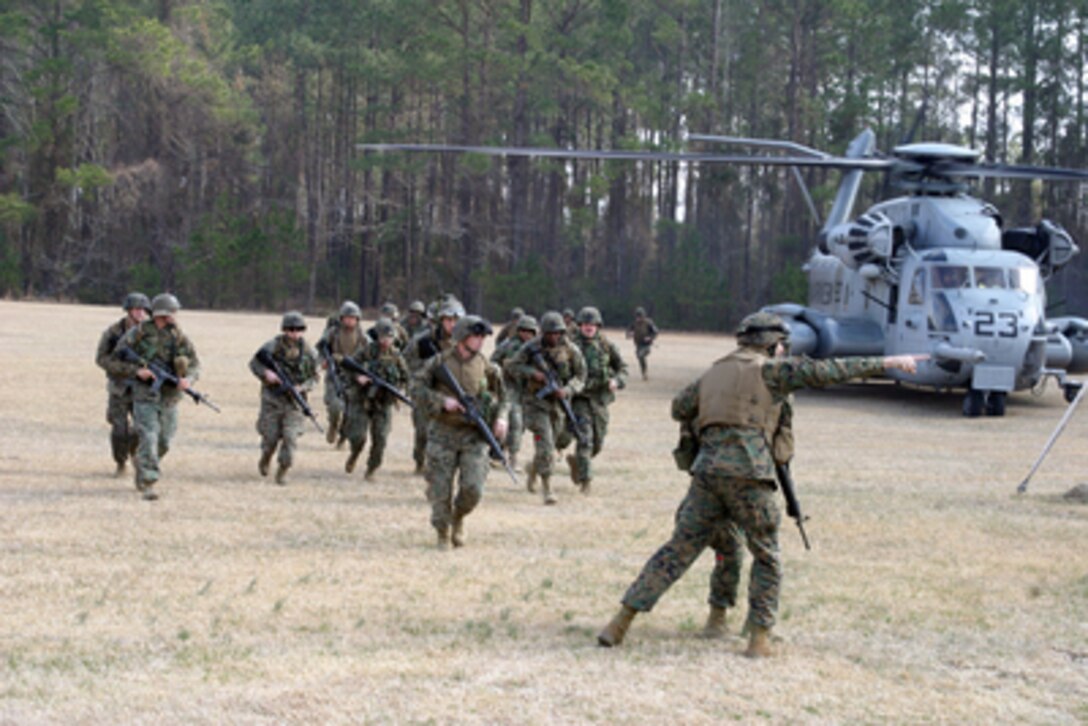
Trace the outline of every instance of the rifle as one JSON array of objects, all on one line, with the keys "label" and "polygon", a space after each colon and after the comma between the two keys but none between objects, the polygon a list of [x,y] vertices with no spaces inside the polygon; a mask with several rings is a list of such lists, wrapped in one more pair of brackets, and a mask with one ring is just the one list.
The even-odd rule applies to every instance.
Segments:
[{"label": "rifle", "polygon": [[320,433],[325,434],[323,429],[305,398],[297,389],[295,384],[291,378],[268,351],[263,348],[256,353],[257,361],[275,373],[280,378],[280,383],[276,390],[279,394],[287,393],[304,416],[310,419]]},{"label": "rifle", "polygon": [[778,481],[786,500],[786,513],[795,520],[807,551],[811,549],[803,523],[809,518],[802,514],[800,504],[795,492],[794,485],[788,463],[784,464],[776,464],[775,468]]},{"label": "rifle", "polygon": [[[117,352],[123,361],[136,364],[146,368],[151,371],[155,378],[151,386],[151,391],[155,393],[159,392],[164,384],[168,383],[173,386],[177,387],[179,383],[179,377],[164,365],[153,360],[145,361],[137,353],[127,346],[122,346]],[[189,387],[183,391],[193,399],[196,404],[203,404],[220,414],[220,409],[203,394]]]},{"label": "rifle", "polygon": [[316,344],[316,349],[326,364],[326,368],[328,373],[328,377],[332,380],[336,397],[344,404],[346,401],[346,393],[342,381],[340,380],[338,366],[332,353],[327,341],[321,340]]},{"label": "rifle", "polygon": [[1083,384],[1080,388],[1075,397],[1067,408],[1062,418],[1046,443],[1040,455],[1026,477],[1017,487],[1017,493],[1021,494],[1026,493],[1029,481],[1038,469],[1070,419],[1074,411],[1085,396],[1086,391],[1088,391],[1088,384]]},{"label": "rifle", "polygon": [[[555,369],[550,359],[546,358],[540,348],[534,346],[529,352],[532,361],[546,375],[546,385],[536,393],[536,397],[541,400],[558,392],[562,387]],[[567,427],[576,438],[579,444],[584,447],[589,446],[588,438],[581,425],[581,421],[574,412],[570,402],[567,397],[555,396],[563,410],[567,423]]]},{"label": "rifle", "polygon": [[415,404],[407,395],[392,384],[373,371],[370,366],[365,365],[346,355],[342,360],[341,365],[347,370],[353,373],[367,376],[375,386],[388,392],[396,398],[403,402],[411,408],[415,409]]},{"label": "rifle", "polygon": [[437,372],[442,381],[453,391],[456,398],[464,409],[463,416],[470,422],[475,425],[481,435],[483,435],[489,446],[491,458],[501,462],[514,484],[518,487],[518,480],[500,444],[480,411],[477,401],[466,393],[460,383],[448,368],[443,361],[438,367]]}]

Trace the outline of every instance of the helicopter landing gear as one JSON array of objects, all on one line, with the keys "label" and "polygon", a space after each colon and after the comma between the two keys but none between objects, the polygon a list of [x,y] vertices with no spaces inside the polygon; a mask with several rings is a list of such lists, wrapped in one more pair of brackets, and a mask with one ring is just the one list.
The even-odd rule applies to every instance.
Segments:
[{"label": "helicopter landing gear", "polygon": [[1007,391],[988,391],[977,389],[970,389],[965,397],[963,405],[963,415],[969,417],[979,417],[984,413],[989,416],[1004,416],[1006,411]]},{"label": "helicopter landing gear", "polygon": [[986,403],[986,392],[978,389],[970,389],[965,397],[963,405],[963,415],[967,417],[977,417],[981,415]]},{"label": "helicopter landing gear", "polygon": [[1067,403],[1072,403],[1075,398],[1084,384],[1083,382],[1069,382],[1062,385],[1064,398]]}]

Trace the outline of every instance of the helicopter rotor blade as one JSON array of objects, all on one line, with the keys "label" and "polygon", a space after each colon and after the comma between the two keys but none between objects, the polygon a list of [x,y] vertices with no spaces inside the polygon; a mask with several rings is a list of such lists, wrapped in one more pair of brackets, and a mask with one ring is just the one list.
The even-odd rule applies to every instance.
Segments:
[{"label": "helicopter rotor blade", "polygon": [[779,157],[752,155],[732,155],[692,152],[563,149],[534,147],[475,146],[467,145],[373,143],[356,144],[358,149],[382,152],[390,151],[472,153],[496,156],[515,156],[537,158],[580,159],[681,162],[783,167],[795,166],[818,167],[850,170],[877,171],[889,169],[895,164],[894,160],[838,157],[817,158],[805,157]]},{"label": "helicopter rotor blade", "polygon": [[830,154],[790,141],[701,134],[688,134],[687,139],[691,141],[744,145],[777,149],[783,149],[813,158],[824,159],[831,158]]},{"label": "helicopter rotor blade", "polygon": [[956,165],[941,166],[936,174],[951,177],[1025,179],[1032,180],[1037,179],[1055,181],[1088,181],[1088,170],[1083,170],[1053,167],[1041,167],[1025,165],[982,164],[978,165]]}]

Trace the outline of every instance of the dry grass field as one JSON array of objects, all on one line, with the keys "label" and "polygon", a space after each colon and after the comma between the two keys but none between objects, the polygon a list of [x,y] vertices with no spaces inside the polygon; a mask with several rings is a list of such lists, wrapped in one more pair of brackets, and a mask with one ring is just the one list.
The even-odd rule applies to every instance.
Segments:
[{"label": "dry grass field", "polygon": [[[613,409],[612,429],[589,498],[576,494],[560,466],[558,507],[546,507],[493,470],[481,507],[468,519],[465,549],[436,552],[421,480],[410,473],[411,420],[405,410],[398,412],[385,466],[373,484],[343,472],[345,452],[332,450],[313,430],[304,435],[288,487],[279,487],[256,474],[258,385],[245,366],[251,354],[277,329],[279,316],[182,311],[180,321],[204,361],[200,388],[224,409],[221,415],[183,401],[179,434],[164,464],[161,501],[143,502],[128,479],[112,478],[102,372],[92,364],[98,335],[121,314],[116,308],[0,302],[0,723],[721,723],[1088,723],[1088,508],[1060,496],[1088,478],[1088,410],[1078,412],[1024,497],[1013,493],[1065,408],[1058,390],[1012,396],[1005,419],[963,419],[959,397],[899,389],[883,382],[799,394],[796,421],[798,449],[794,470],[814,549],[805,553],[791,520],[783,528],[784,585],[777,657],[758,663],[742,658],[740,636],[713,643],[694,637],[703,622],[711,556],[705,555],[650,614],[637,619],[623,648],[599,649],[594,637],[647,557],[666,539],[687,481],[670,460],[677,430],[667,416],[670,397],[733,344],[722,337],[665,334],[651,357],[651,381],[640,382],[629,342],[620,341],[636,375]],[[730,614],[730,631],[736,634],[743,612]]]}]

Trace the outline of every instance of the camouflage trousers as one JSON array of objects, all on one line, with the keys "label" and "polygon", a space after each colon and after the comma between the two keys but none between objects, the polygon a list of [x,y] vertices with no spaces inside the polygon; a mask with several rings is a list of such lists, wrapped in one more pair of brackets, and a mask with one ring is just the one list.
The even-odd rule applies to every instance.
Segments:
[{"label": "camouflage trousers", "polygon": [[325,377],[324,384],[324,396],[323,400],[326,407],[327,419],[329,429],[338,429],[342,424],[346,407],[345,403],[337,394],[335,384],[332,378],[332,374],[328,373]]},{"label": "camouflage trousers", "polygon": [[130,391],[120,396],[111,392],[108,396],[106,419],[111,428],[110,437],[113,459],[118,464],[123,464],[129,457],[134,455],[138,447],[139,439],[133,419],[133,399]]},{"label": "camouflage trousers", "polygon": [[290,399],[285,395],[279,395],[266,388],[262,391],[260,408],[256,428],[261,438],[261,453],[278,451],[277,459],[280,466],[284,468],[291,468],[298,438],[302,435],[305,424],[305,418]]},{"label": "camouflage trousers", "polygon": [[[622,603],[638,611],[649,611],[674,582],[679,579],[707,546],[726,544],[721,537],[722,530],[732,522],[744,531],[748,548],[754,557],[749,584],[748,625],[770,628],[774,626],[782,574],[777,537],[781,516],[776,502],[774,484],[768,481],[749,480],[718,476],[701,475],[693,477],[690,488],[677,513],[675,528],[671,539],[652,556],[624,596]],[[719,593],[725,599],[729,595],[724,587]],[[736,572],[739,573],[739,559],[734,558]],[[722,568],[727,572],[734,564],[728,563]],[[716,597],[713,587],[711,597]]]},{"label": "camouflage trousers", "polygon": [[556,432],[563,423],[556,412],[551,409],[532,404],[523,405],[524,428],[532,432],[535,449],[533,461],[533,466],[537,474],[542,477],[550,477],[552,473],[554,460],[556,452]]},{"label": "camouflage trousers", "polygon": [[717,530],[709,545],[715,554],[715,564],[710,576],[710,594],[707,602],[713,606],[723,608],[732,608],[736,606],[740,577],[744,559],[745,533],[731,521]]},{"label": "camouflage trousers", "polygon": [[350,443],[352,453],[357,454],[365,447],[369,431],[371,446],[367,461],[367,471],[377,470],[381,465],[392,425],[391,405],[378,405],[365,398],[349,400],[343,428],[344,434]]},{"label": "camouflage trousers", "polygon": [[650,344],[642,345],[636,344],[636,356],[640,369],[641,374],[645,379],[647,372],[647,359],[651,352],[652,348],[652,343]]},{"label": "camouflage trousers", "polygon": [[[423,405],[416,405],[412,411],[412,419],[414,431],[413,458],[418,468],[424,466],[427,443],[427,434],[430,423],[429,417]],[[412,398],[417,401],[421,400],[418,394],[413,393]]]},{"label": "camouflage trousers", "polygon": [[515,457],[520,450],[525,426],[522,405],[518,402],[512,402],[509,409],[508,418],[508,426],[507,435],[503,444],[505,449],[511,457]]},{"label": "camouflage trousers", "polygon": [[156,401],[134,401],[133,406],[133,417],[139,441],[135,457],[136,470],[135,474],[137,486],[143,488],[150,487],[160,478],[159,461],[169,452],[170,443],[176,432],[178,418],[176,401]]},{"label": "camouflage trousers", "polygon": [[[486,443],[474,427],[450,425],[431,419],[428,433],[426,456],[427,499],[431,506],[431,524],[442,532],[451,525],[454,518],[462,518],[475,509],[481,498],[486,477],[490,467]],[[459,481],[455,492],[454,477],[459,474]]]},{"label": "camouflage trousers", "polygon": [[[572,408],[579,421],[586,443],[578,443],[575,452],[575,467],[571,477],[578,482],[588,482],[592,480],[591,459],[597,456],[602,449],[609,422],[609,411],[605,402],[580,395],[572,400]],[[556,448],[562,450],[576,438],[563,421],[562,429],[556,439]]]}]

